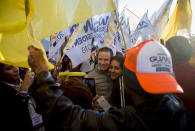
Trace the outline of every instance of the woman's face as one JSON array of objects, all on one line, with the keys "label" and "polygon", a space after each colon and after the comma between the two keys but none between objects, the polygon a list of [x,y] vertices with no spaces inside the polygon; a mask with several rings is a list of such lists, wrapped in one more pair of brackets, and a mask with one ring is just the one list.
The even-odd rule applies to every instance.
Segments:
[{"label": "woman's face", "polygon": [[120,63],[118,61],[114,60],[112,60],[109,68],[109,71],[111,79],[116,79],[120,76],[122,75],[122,68],[120,67]]},{"label": "woman's face", "polygon": [[6,63],[2,69],[1,74],[1,78],[7,82],[12,82],[18,80],[20,78],[19,73],[19,68],[11,65],[6,65]]}]

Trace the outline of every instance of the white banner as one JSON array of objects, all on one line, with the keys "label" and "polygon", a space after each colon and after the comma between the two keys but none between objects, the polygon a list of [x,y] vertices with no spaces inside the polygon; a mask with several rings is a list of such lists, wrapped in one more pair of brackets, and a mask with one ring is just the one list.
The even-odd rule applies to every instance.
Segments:
[{"label": "white banner", "polygon": [[[92,19],[88,19],[84,24],[82,28],[82,31],[78,32],[78,35],[76,40],[72,46],[68,51],[67,49],[66,55],[71,59],[73,68],[80,64],[81,63],[88,60],[90,58],[91,54],[92,44],[91,44],[93,36]],[[70,29],[72,33],[74,30],[75,26],[73,26]]]},{"label": "white banner", "polygon": [[52,58],[59,50],[62,45],[65,41],[65,35],[66,37],[69,33],[70,35],[69,30],[68,28],[64,30],[60,32],[59,32],[54,35],[51,36],[51,42],[49,51],[48,58]]},{"label": "white banner", "polygon": [[[66,52],[67,56],[71,59],[73,67],[73,68],[80,64],[85,62],[90,61],[91,53],[93,51],[98,48],[102,45],[104,39],[104,35],[106,31],[107,33],[107,27],[109,22],[110,14],[112,13],[106,13],[102,15],[95,16],[92,18],[87,20],[84,25],[82,30],[79,34],[76,40],[70,49]],[[75,25],[70,28],[70,32],[72,33],[77,25]],[[83,70],[88,70],[83,68],[86,68],[84,67],[82,67]],[[94,39],[92,44],[92,38]],[[85,64],[85,65],[89,65],[89,63]],[[87,69],[89,67],[87,66],[86,66]],[[92,49],[93,47],[93,50]]]},{"label": "white banner", "polygon": [[[130,27],[131,29],[130,25],[129,21],[130,21],[128,16],[127,18],[127,12],[125,8],[119,15],[119,18],[123,33],[125,41],[127,48],[128,49],[132,47],[130,40],[131,32]],[[116,35],[115,36],[116,39],[118,43],[115,44],[115,47],[116,45],[118,51],[122,51],[121,48],[122,46],[124,49],[124,41],[119,27],[118,25],[118,30]]]},{"label": "white banner", "polygon": [[[94,50],[103,46],[103,40],[105,43],[108,42],[107,45],[111,44],[110,46],[113,50],[113,51],[115,55],[116,51],[122,52],[121,48],[121,44],[123,44],[122,36],[120,32],[120,30],[115,17],[115,15],[113,12],[113,16],[114,16],[112,20],[110,20],[111,16],[111,11],[110,13],[106,13],[102,15],[95,16],[92,18],[87,20],[85,23],[81,32],[80,31],[76,40],[72,46],[66,53],[66,55],[70,58],[72,62],[73,68],[80,64],[81,63],[83,63],[82,70],[88,71],[89,67],[84,65],[92,65],[89,63],[91,56],[91,52],[95,51]],[[129,37],[131,32],[130,31],[129,23],[128,22],[125,17],[126,16],[121,16],[120,18],[121,24],[125,33],[126,37]],[[70,32],[72,33],[77,25],[72,25],[74,26],[70,27]],[[114,32],[108,32],[108,26],[110,23],[110,29]],[[93,43],[92,39],[94,39]]]},{"label": "white banner", "polygon": [[[101,15],[95,16],[92,18],[92,22],[90,23],[88,22],[88,26],[91,27],[92,27],[93,33],[93,41],[90,43],[92,43],[91,47],[91,52],[92,52],[89,57],[88,60],[87,60],[83,62],[82,63],[80,70],[84,72],[88,72],[94,69],[95,55],[95,50],[102,46],[104,38],[105,33],[109,30],[107,29],[111,13],[106,13]],[[90,24],[92,25],[89,26],[89,24]]]},{"label": "white banner", "polygon": [[94,42],[95,46],[99,47],[98,48],[102,46],[104,38],[105,33],[109,30],[107,29],[108,27],[109,21],[111,14],[111,12],[107,13],[104,14],[95,16],[91,19],[93,19],[93,28],[94,38]]}]

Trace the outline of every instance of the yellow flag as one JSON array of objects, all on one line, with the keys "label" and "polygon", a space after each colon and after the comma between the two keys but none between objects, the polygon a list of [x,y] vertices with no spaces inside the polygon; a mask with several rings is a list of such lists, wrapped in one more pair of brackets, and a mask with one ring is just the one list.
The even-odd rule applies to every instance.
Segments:
[{"label": "yellow flag", "polygon": [[26,18],[25,11],[24,0],[0,0],[0,33],[14,33],[18,32],[22,30],[26,27]]},{"label": "yellow flag", "polygon": [[[34,40],[29,41],[27,34],[28,34],[27,29],[24,29],[24,30],[20,32],[13,35],[14,34],[3,34],[1,39],[0,46],[0,62],[7,64],[8,64],[21,67],[29,67],[28,64],[27,59],[28,61],[28,54],[29,52],[27,48],[31,43],[37,47],[42,49],[43,50],[44,50],[42,46],[38,41],[32,42]],[[21,42],[23,43],[20,43]]]},{"label": "yellow flag", "polygon": [[[9,0],[7,1],[1,1],[0,8],[1,11],[0,16],[0,21],[1,19],[0,26],[0,62],[7,64],[13,65],[15,66],[24,67],[28,68],[28,52],[29,54],[27,47],[32,44],[37,47],[43,50],[45,50],[44,49],[40,42],[36,40],[30,21],[32,18],[33,13],[34,15],[34,10],[33,5],[31,0],[28,0],[29,7],[28,18],[26,18],[25,4],[25,0]],[[53,64],[52,66],[48,61],[49,70],[53,68]],[[44,55],[45,59],[47,59],[45,53]]]},{"label": "yellow flag", "polygon": [[176,35],[180,35],[186,33],[190,33],[191,29],[192,13],[191,4],[190,0],[178,0],[176,6],[172,15],[170,19],[165,27],[165,29],[164,29],[162,34],[161,37],[162,38],[166,41],[167,40],[171,37]]},{"label": "yellow flag", "polygon": [[32,25],[35,33],[35,37],[39,40],[41,40],[68,27],[74,24],[76,24],[89,18],[96,15],[108,12],[110,12],[115,9],[115,6],[112,0],[34,0],[35,12],[34,16],[32,20]]},{"label": "yellow flag", "polygon": [[[23,67],[29,67],[27,62],[28,56],[28,51],[27,47],[32,44],[41,49],[44,50],[43,47],[39,41],[72,25],[78,23],[91,17],[95,15],[111,11],[115,9],[115,6],[112,0],[4,0],[0,0],[0,58],[0,62],[16,66]],[[30,8],[27,19],[26,20],[25,3],[28,1]],[[49,68],[52,68],[51,64]]]}]

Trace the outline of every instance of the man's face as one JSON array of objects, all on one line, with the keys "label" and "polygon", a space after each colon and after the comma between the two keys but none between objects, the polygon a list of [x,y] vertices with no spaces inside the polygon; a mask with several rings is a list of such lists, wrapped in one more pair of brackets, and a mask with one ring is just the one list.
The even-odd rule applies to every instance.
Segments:
[{"label": "man's face", "polygon": [[98,58],[98,63],[99,69],[104,71],[107,70],[108,70],[110,63],[111,55],[109,51],[104,52],[104,51],[100,52],[99,51]]}]

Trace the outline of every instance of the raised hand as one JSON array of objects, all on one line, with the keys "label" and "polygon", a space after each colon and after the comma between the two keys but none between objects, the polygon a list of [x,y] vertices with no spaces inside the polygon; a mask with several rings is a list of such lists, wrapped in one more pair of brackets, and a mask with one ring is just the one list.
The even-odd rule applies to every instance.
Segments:
[{"label": "raised hand", "polygon": [[31,46],[28,47],[29,52],[28,61],[29,66],[36,72],[34,73],[39,73],[43,71],[47,71],[48,69],[47,63],[45,59],[44,58],[43,51],[31,45]]},{"label": "raised hand", "polygon": [[22,91],[28,91],[29,87],[32,85],[35,75],[35,73],[30,71],[30,69],[27,69],[24,79],[24,81],[23,81],[21,86],[19,90]]}]

